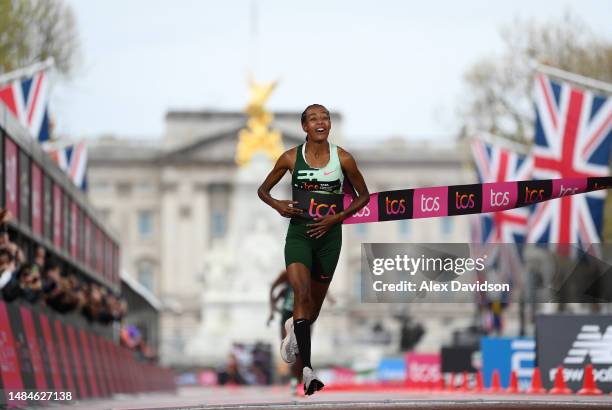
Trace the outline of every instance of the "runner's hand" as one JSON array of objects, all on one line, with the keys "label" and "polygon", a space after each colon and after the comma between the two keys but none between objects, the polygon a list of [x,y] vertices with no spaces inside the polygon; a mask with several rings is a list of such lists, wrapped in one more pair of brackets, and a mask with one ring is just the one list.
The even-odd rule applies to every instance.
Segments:
[{"label": "runner's hand", "polygon": [[299,208],[295,208],[294,205],[298,203],[297,201],[285,200],[277,200],[275,208],[280,215],[284,217],[291,218],[302,215],[303,211]]},{"label": "runner's hand", "polygon": [[326,234],[335,224],[339,223],[342,219],[337,215],[328,215],[321,218],[314,218],[314,223],[305,225],[310,228],[307,232],[308,235],[314,238],[319,238]]}]

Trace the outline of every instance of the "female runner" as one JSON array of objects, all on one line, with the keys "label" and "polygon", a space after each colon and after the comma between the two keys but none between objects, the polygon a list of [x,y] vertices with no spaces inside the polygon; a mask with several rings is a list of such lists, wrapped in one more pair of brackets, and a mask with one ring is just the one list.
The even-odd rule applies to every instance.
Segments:
[{"label": "female runner", "polygon": [[[322,105],[314,104],[307,107],[301,118],[302,128],[307,133],[306,142],[283,153],[258,190],[259,197],[283,216],[291,219],[286,238],[284,251],[286,268],[290,284],[294,291],[294,302],[293,317],[284,322],[287,333],[281,344],[281,357],[288,363],[294,363],[298,352],[301,358],[303,369],[304,393],[309,396],[324,386],[312,369],[311,358],[310,326],[317,319],[340,255],[342,236],[341,224],[343,220],[367,205],[370,193],[352,155],[328,141],[331,122],[329,111]],[[270,194],[271,189],[277,184],[288,170],[292,175],[292,185],[294,189],[311,190],[324,194],[342,194],[346,176],[358,195],[346,210],[309,220],[303,217],[303,211],[294,206],[298,201],[274,199]]]}]

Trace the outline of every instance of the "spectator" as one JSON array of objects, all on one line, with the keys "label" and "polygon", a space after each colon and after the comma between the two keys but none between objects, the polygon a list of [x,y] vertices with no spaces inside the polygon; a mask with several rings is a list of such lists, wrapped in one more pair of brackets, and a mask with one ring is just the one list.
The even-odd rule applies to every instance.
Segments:
[{"label": "spectator", "polygon": [[130,325],[126,326],[123,326],[120,333],[120,341],[122,345],[131,349],[135,349],[140,343],[142,339],[141,333],[138,328],[134,325]]},{"label": "spectator", "polygon": [[102,297],[101,304],[101,308],[98,314],[98,321],[103,324],[107,324],[111,323],[114,319],[111,308],[112,299],[115,296],[109,293],[106,288],[101,288]]},{"label": "spectator", "polygon": [[42,286],[38,269],[35,265],[29,264],[23,264],[18,271],[14,272],[6,285],[2,289],[3,296],[6,301],[10,302],[20,297],[25,298],[28,302],[35,303],[39,298],[42,293]]},{"label": "spectator", "polygon": [[37,265],[27,263],[22,265],[19,271],[19,282],[22,292],[22,297],[32,304],[37,303],[42,295],[42,283],[39,269]]},{"label": "spectator", "polygon": [[121,319],[120,312],[120,304],[118,299],[113,293],[109,293],[106,299],[107,305],[107,311],[110,316],[110,321],[120,320]]},{"label": "spectator", "polygon": [[0,211],[0,249],[4,248],[8,249],[16,260],[18,264],[24,262],[25,258],[23,253],[21,250],[15,243],[11,242],[8,233],[6,226],[6,223],[12,219],[12,215],[10,211],[3,207]]},{"label": "spectator", "polygon": [[72,286],[72,290],[77,300],[76,308],[80,310],[86,305],[88,300],[89,284],[85,283],[81,283],[75,275],[70,275],[69,278]]},{"label": "spectator", "polygon": [[4,224],[12,219],[12,215],[10,211],[8,209],[4,208],[0,209],[0,225],[4,225]]},{"label": "spectator", "polygon": [[82,311],[84,315],[90,322],[97,321],[101,312],[103,308],[103,294],[99,285],[95,284],[90,284],[86,291],[87,297],[87,301],[83,307]]},{"label": "spectator", "polygon": [[46,251],[44,247],[40,245],[36,247],[34,259],[34,263],[42,270],[45,265]]},{"label": "spectator", "polygon": [[73,276],[63,277],[59,272],[59,267],[51,265],[47,271],[49,278],[57,283],[58,289],[50,294],[48,296],[47,302],[49,306],[61,313],[66,313],[79,308],[81,303],[80,292],[80,285],[77,279]]},{"label": "spectator", "polygon": [[64,278],[67,290],[65,296],[62,301],[62,304],[66,311],[71,311],[76,310],[81,308],[84,303],[85,298],[84,294],[83,287],[78,279],[73,275]]},{"label": "spectator", "polygon": [[15,259],[16,264],[20,265],[25,262],[25,257],[23,251],[17,245],[17,244],[11,241],[8,233],[4,225],[0,231],[0,249],[7,249],[11,252]]},{"label": "spectator", "polygon": [[[13,270],[7,279],[7,283],[3,286],[2,291],[2,296],[5,301],[10,302],[24,295],[23,294],[20,284],[19,277],[20,272]],[[9,252],[8,249],[1,249],[1,250],[9,253],[12,259],[12,253]]]},{"label": "spectator", "polygon": [[64,302],[70,289],[70,287],[67,279],[62,277],[61,274],[59,265],[53,263],[49,263],[44,267],[42,276],[43,284],[43,291],[46,304],[50,307],[59,312],[64,312],[68,310],[66,305]]},{"label": "spectator", "polygon": [[11,280],[15,269],[14,263],[14,259],[11,253],[6,249],[0,249],[0,289],[4,288]]},{"label": "spectator", "polygon": [[220,384],[225,385],[225,384],[232,385],[242,385],[247,384],[246,380],[242,376],[239,370],[238,360],[233,350],[229,355],[227,363],[225,368],[220,376]]},{"label": "spectator", "polygon": [[114,301],[112,303],[112,312],[114,320],[119,321],[123,319],[127,313],[128,311],[128,306],[127,302],[125,298],[119,297],[115,297]]}]

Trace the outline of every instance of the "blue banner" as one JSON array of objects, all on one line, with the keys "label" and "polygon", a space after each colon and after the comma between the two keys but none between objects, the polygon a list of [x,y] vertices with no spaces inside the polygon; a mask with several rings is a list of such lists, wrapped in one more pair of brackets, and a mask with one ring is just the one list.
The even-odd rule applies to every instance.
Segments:
[{"label": "blue banner", "polygon": [[406,378],[406,364],[404,358],[385,358],[380,361],[377,372],[379,381],[404,381]]},{"label": "blue banner", "polygon": [[482,357],[482,365],[483,381],[486,388],[490,387],[492,378],[493,371],[497,369],[499,373],[502,387],[507,388],[509,384],[512,370],[514,370],[517,374],[520,389],[526,389],[530,386],[533,370],[535,366],[536,344],[534,338],[484,337],[480,341],[480,345]]}]

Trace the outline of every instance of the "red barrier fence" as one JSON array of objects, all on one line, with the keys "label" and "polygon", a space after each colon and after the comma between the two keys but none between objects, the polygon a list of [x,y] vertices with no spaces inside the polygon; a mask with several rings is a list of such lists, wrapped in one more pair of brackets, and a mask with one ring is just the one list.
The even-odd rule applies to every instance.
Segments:
[{"label": "red barrier fence", "polygon": [[[133,351],[117,345],[108,337],[77,323],[67,323],[63,316],[50,314],[25,304],[0,302],[0,377],[3,393],[0,397],[0,405],[20,406],[51,398],[56,400],[97,398],[108,397],[115,393],[133,393],[176,389],[173,371],[151,364],[137,361]],[[43,392],[49,392],[43,399]]]}]

